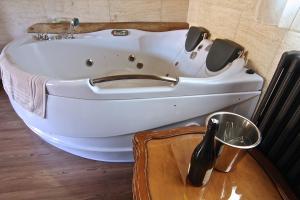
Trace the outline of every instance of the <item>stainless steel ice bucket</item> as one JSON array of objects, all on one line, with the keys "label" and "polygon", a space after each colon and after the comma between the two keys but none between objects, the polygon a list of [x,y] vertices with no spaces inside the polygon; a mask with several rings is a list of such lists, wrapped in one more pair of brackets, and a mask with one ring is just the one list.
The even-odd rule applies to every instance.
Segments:
[{"label": "stainless steel ice bucket", "polygon": [[240,115],[234,113],[228,112],[217,112],[210,115],[206,118],[206,125],[210,118],[214,118],[219,120],[219,129],[215,137],[215,146],[217,157],[215,168],[216,169],[223,172],[228,172],[234,169],[238,162],[246,153],[246,149],[250,149],[256,147],[260,143],[261,139],[261,134],[258,128],[251,121],[244,117]]}]

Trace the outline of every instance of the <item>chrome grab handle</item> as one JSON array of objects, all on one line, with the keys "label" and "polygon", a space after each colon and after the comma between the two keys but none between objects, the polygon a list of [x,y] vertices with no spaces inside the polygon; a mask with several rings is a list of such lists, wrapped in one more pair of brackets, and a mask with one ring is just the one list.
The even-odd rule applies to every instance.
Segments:
[{"label": "chrome grab handle", "polygon": [[178,83],[178,79],[171,77],[161,76],[157,75],[153,75],[135,74],[128,74],[124,75],[116,75],[103,77],[91,79],[89,79],[89,83],[93,86],[95,86],[96,83],[100,83],[119,80],[141,79],[156,80],[162,81],[169,82],[175,85],[176,84]]}]

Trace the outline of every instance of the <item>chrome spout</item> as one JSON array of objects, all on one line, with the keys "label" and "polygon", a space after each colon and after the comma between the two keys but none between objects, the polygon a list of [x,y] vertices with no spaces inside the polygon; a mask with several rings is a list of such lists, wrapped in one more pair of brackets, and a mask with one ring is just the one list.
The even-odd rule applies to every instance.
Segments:
[{"label": "chrome spout", "polygon": [[79,26],[80,23],[78,18],[74,18],[70,20],[70,24],[69,29],[67,36],[68,39],[74,39],[74,36],[75,28]]}]

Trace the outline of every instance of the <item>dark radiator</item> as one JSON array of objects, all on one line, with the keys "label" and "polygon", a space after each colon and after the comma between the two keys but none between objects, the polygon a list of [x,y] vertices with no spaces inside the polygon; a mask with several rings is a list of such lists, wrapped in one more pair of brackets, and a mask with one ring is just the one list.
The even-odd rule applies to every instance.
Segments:
[{"label": "dark radiator", "polygon": [[300,51],[291,51],[283,54],[273,77],[263,99],[253,117],[252,120],[258,127],[262,133],[263,139],[258,149],[263,152],[268,159],[279,169],[282,174],[286,177],[287,181],[299,198],[300,194],[300,103]]}]

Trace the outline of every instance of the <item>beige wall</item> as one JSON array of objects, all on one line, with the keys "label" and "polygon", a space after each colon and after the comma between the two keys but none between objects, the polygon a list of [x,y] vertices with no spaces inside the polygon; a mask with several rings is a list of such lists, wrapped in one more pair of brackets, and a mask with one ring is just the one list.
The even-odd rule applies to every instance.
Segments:
[{"label": "beige wall", "polygon": [[34,23],[47,21],[56,17],[79,17],[80,21],[85,22],[98,22],[121,21],[186,21],[188,8],[188,0],[0,0],[0,48],[13,39],[22,35],[26,30],[26,28]]},{"label": "beige wall", "polygon": [[288,50],[300,50],[300,12],[295,20],[291,29],[281,29],[276,26],[266,25],[257,22],[255,18],[255,7],[258,0],[189,0],[188,22],[192,25],[196,25],[206,27],[211,33],[213,38],[227,38],[235,41],[245,47],[248,52],[249,64],[260,74],[266,79],[265,89],[273,74],[282,53]]}]

